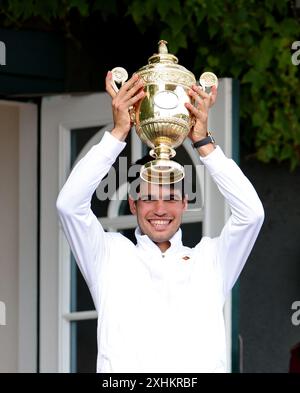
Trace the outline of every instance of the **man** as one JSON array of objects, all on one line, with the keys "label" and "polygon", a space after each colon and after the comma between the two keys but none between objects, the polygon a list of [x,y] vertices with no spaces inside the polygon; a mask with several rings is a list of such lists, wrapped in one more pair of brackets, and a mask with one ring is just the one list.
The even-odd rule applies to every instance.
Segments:
[{"label": "man", "polygon": [[220,148],[207,139],[207,121],[209,108],[216,101],[216,89],[209,95],[195,85],[190,89],[189,94],[195,101],[195,107],[187,102],[186,106],[197,121],[188,136],[197,148],[201,160],[229,204],[232,214],[219,236],[215,238],[203,237],[194,249],[182,246],[180,225],[182,216],[187,207],[187,200],[179,189],[149,184],[141,181],[137,200],[129,197],[130,211],[137,216],[138,226],[135,232],[137,245],[119,233],[105,232],[90,208],[91,198],[98,185],[125,146],[125,140],[131,127],[128,109],[144,97],[143,83],[135,74],[116,94],[111,85],[111,72],[106,76],[106,89],[112,98],[114,128],[110,133],[106,132],[99,144],[95,145],[73,169],[57,200],[57,208],[63,228],[80,269],[88,285],[98,312],[98,349],[97,372],[226,372],[225,330],[223,315],[223,308],[226,297],[237,279],[255,242],[264,218],[263,207],[253,187],[234,162],[224,156]]}]

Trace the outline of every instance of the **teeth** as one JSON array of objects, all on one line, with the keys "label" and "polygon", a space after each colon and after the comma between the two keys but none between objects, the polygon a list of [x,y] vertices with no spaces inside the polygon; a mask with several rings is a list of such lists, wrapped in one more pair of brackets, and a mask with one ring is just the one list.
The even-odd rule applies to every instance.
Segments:
[{"label": "teeth", "polygon": [[169,224],[170,220],[150,220],[151,224],[158,225],[164,225]]}]

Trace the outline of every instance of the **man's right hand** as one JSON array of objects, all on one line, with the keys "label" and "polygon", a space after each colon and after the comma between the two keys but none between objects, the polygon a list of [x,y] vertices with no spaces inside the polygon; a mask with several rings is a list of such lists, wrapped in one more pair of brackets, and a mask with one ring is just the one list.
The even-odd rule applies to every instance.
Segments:
[{"label": "man's right hand", "polygon": [[129,111],[129,107],[137,105],[135,104],[146,95],[143,89],[144,85],[143,81],[136,73],[125,83],[123,85],[117,93],[116,93],[111,84],[112,76],[111,70],[107,74],[105,82],[106,82],[106,89],[107,93],[111,96],[112,100],[112,111],[113,115],[114,127],[111,133],[117,138],[122,141],[125,140],[132,126]]}]

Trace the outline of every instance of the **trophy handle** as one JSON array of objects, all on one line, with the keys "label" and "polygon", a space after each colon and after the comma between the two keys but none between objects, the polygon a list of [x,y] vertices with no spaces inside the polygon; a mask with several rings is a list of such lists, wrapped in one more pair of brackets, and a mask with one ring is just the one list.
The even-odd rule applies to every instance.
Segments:
[{"label": "trophy handle", "polygon": [[127,71],[124,68],[120,67],[116,67],[111,71],[112,73],[112,77],[111,84],[115,92],[118,93],[119,89],[117,85],[117,83],[123,85],[126,81],[128,79],[128,75]]},{"label": "trophy handle", "polygon": [[203,73],[202,73],[199,79],[199,83],[203,90],[204,91],[209,93],[210,95],[210,89],[212,86],[216,86],[217,89],[218,87],[218,79],[216,75],[214,73],[210,72],[205,72]]},{"label": "trophy handle", "polygon": [[[125,83],[128,78],[128,75],[127,70],[121,67],[116,67],[111,71],[112,73],[112,77],[111,84],[115,92],[118,93],[119,89],[117,85],[117,84],[121,84],[121,86]],[[135,112],[133,107],[132,105],[129,109],[130,118],[131,122],[135,124]]]}]

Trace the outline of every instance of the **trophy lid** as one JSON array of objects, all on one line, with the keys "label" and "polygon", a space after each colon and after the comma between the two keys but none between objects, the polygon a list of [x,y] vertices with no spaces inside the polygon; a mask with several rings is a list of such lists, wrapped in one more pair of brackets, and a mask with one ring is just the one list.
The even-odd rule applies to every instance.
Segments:
[{"label": "trophy lid", "polygon": [[175,55],[168,53],[168,49],[167,46],[168,42],[164,40],[160,40],[158,43],[158,53],[151,56],[148,60],[148,64],[161,63],[167,63],[176,64],[178,63],[178,59]]},{"label": "trophy lid", "polygon": [[146,84],[155,84],[158,80],[162,80],[165,82],[183,85],[184,87],[189,88],[196,83],[196,80],[194,74],[178,63],[178,58],[174,55],[168,52],[167,41],[161,39],[158,43],[158,53],[151,56],[148,60],[148,64],[140,68],[137,72],[142,78]]}]

